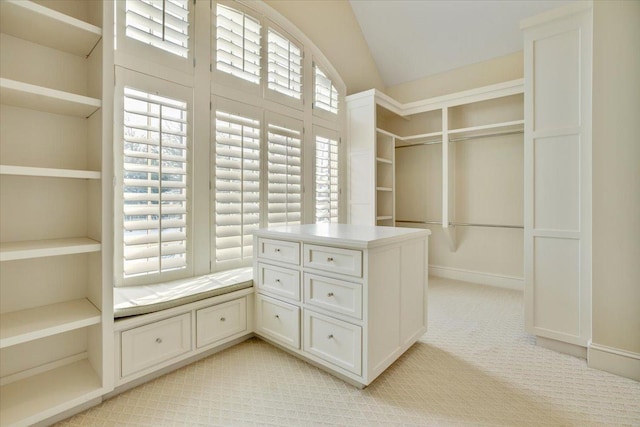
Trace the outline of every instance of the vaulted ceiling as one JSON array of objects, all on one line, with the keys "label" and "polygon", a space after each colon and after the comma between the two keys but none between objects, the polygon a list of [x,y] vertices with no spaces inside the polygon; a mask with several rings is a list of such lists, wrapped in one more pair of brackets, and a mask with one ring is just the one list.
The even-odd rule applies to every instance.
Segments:
[{"label": "vaulted ceiling", "polygon": [[522,19],[571,2],[562,0],[447,0],[350,0],[351,5],[384,82],[387,87],[421,78],[471,64],[502,56],[522,50],[524,41],[518,24]]}]

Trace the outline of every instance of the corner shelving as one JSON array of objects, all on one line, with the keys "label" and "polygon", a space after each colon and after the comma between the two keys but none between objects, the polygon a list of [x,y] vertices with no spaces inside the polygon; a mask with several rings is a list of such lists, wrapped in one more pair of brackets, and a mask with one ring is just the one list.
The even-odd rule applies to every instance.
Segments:
[{"label": "corner shelving", "polygon": [[111,370],[113,319],[110,285],[111,261],[104,248],[110,248],[112,231],[105,213],[110,202],[110,147],[102,143],[112,137],[112,93],[113,25],[100,28],[103,22],[113,22],[113,6],[104,1],[48,2],[21,0],[1,0],[0,5],[0,29],[3,39],[0,97],[3,134],[0,147],[2,151],[0,209],[2,216],[0,250],[0,291],[3,303],[0,313],[0,425],[26,425],[51,423],[50,418],[96,400],[112,389],[113,374]]}]

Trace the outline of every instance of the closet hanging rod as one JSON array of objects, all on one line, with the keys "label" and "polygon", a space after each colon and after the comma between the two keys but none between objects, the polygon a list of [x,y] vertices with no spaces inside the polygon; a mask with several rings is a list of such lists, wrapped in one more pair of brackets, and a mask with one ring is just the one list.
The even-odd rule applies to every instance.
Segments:
[{"label": "closet hanging rod", "polygon": [[[465,223],[451,222],[448,224],[452,226],[469,227],[477,227],[496,228],[519,229],[524,229],[524,226],[514,225],[489,224],[469,223]],[[396,220],[396,222],[407,223],[419,224],[438,225],[442,225],[442,223],[438,221],[422,221],[400,220]]]},{"label": "closet hanging rod", "polygon": [[398,146],[395,147],[395,149],[406,148],[415,146],[426,145],[442,144],[442,141],[434,141],[432,142],[425,142],[409,144]]},{"label": "closet hanging rod", "polygon": [[[524,133],[524,130],[515,130],[517,131],[498,132],[476,135],[469,136],[465,137],[451,138],[450,137],[449,142],[458,142],[475,139],[485,138],[499,136],[504,136],[520,134]],[[438,141],[422,142],[410,144],[407,144],[395,147],[396,149],[424,145],[442,144],[441,140]]]}]

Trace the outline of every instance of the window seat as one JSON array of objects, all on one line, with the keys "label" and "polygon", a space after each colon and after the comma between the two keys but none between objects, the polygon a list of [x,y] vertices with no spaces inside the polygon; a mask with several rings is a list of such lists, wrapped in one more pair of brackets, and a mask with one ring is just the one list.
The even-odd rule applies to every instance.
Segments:
[{"label": "window seat", "polygon": [[251,287],[253,286],[253,274],[251,266],[220,272],[198,277],[151,285],[114,287],[114,317],[118,318],[145,314],[167,309],[189,303]]}]

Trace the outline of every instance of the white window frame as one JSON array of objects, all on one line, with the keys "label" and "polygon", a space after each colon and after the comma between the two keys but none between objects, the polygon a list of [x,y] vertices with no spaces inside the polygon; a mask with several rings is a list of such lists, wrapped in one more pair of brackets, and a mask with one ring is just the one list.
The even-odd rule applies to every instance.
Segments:
[{"label": "white window frame", "polygon": [[[265,99],[284,105],[298,109],[302,109],[305,103],[305,87],[306,83],[305,68],[305,53],[303,44],[288,32],[275,23],[268,19],[265,19],[263,38],[264,42],[263,55],[263,79],[264,95]],[[268,35],[269,29],[271,29],[286,39],[300,50],[301,62],[301,85],[300,98],[298,99],[269,88],[268,79],[268,63],[269,59],[268,42]]]},{"label": "white window frame", "polygon": [[124,220],[123,216],[124,198],[123,192],[124,182],[124,172],[123,167],[124,155],[123,136],[124,122],[124,88],[128,87],[170,98],[183,100],[187,102],[187,136],[188,144],[187,167],[191,166],[190,170],[187,175],[187,212],[191,210],[192,201],[193,179],[192,169],[193,161],[193,94],[190,88],[119,67],[116,67],[116,81],[114,103],[114,163],[115,167],[114,204],[114,256],[115,286],[125,286],[155,283],[193,276],[193,223],[192,216],[188,216],[187,223],[187,264],[185,269],[128,278],[124,279],[124,265],[123,240]]},{"label": "white window frame", "polygon": [[317,202],[316,198],[317,192],[317,181],[316,172],[317,164],[316,145],[318,136],[336,141],[337,145],[338,163],[337,167],[338,173],[338,190],[337,194],[338,208],[337,217],[335,222],[340,222],[344,217],[343,213],[345,204],[342,196],[343,192],[342,190],[344,179],[344,158],[341,139],[339,131],[320,126],[314,125],[313,128],[313,208],[313,222],[318,223],[316,214],[317,212]]},{"label": "white window frame", "polygon": [[141,58],[161,65],[176,70],[192,75],[194,71],[195,25],[195,10],[193,1],[188,1],[189,13],[189,31],[188,54],[186,58],[176,55],[154,46],[142,42],[126,35],[126,0],[118,0],[114,2],[116,10],[115,12],[116,26],[116,63],[120,62],[131,61],[135,62]]},{"label": "white window frame", "polygon": [[[224,0],[213,2],[211,6],[211,23],[210,27],[211,37],[211,45],[210,49],[212,84],[217,85],[236,88],[255,96],[261,96],[263,89],[263,84],[265,77],[264,59],[265,55],[265,45],[264,41],[265,33],[265,24],[263,18],[256,11],[245,5],[235,1]],[[261,38],[260,65],[261,69],[259,82],[256,84],[217,69],[217,36],[216,32],[217,26],[217,4],[236,10],[257,20],[261,27]]]},{"label": "white window frame", "polygon": [[[312,88],[313,104],[312,108],[314,116],[330,121],[338,120],[341,112],[344,107],[343,98],[336,86],[335,86],[330,74],[319,60],[314,57],[312,67],[312,81],[313,79]],[[332,87],[336,88],[338,95],[338,99],[337,112],[335,113],[316,106],[316,101],[315,97],[317,84],[315,71],[316,67],[320,69],[322,73],[326,75],[329,80],[331,81]]]}]

